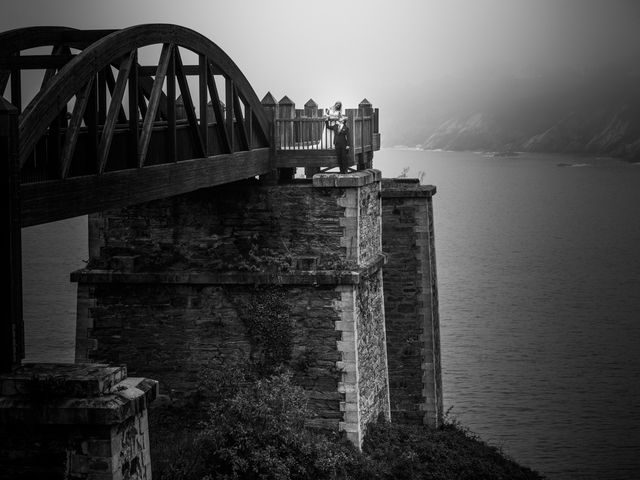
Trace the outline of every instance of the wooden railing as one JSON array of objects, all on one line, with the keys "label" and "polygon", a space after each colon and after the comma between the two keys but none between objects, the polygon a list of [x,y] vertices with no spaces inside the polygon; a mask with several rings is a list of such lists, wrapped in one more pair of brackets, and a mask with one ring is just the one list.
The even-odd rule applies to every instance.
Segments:
[{"label": "wooden railing", "polygon": [[[372,115],[354,116],[348,114],[348,119],[351,137],[350,140],[351,149],[353,154],[361,153],[371,151],[379,150],[380,144],[380,135],[377,129],[378,123],[378,110],[376,109]],[[356,115],[362,112],[359,110],[354,110]]]},{"label": "wooden railing", "polygon": [[[327,118],[313,100],[309,100],[302,109],[296,109],[294,103],[286,95],[277,104],[269,92],[262,101],[262,105],[270,113],[273,120],[273,144],[277,166],[320,167],[329,168],[336,165],[333,129],[325,127]],[[371,166],[372,153],[380,149],[379,113],[365,98],[356,109],[344,109],[349,129],[349,152],[352,165],[363,167]]]},{"label": "wooden railing", "polygon": [[276,150],[325,150],[333,148],[333,132],[325,128],[325,119],[321,118],[300,118],[290,119],[276,118],[274,127],[276,141],[275,146]]},{"label": "wooden railing", "polygon": [[[301,117],[292,119],[275,118],[275,126],[276,150],[333,150],[334,131],[325,127],[326,119],[322,117],[314,118]],[[379,150],[379,133],[374,129],[377,122],[377,110],[374,115],[359,117],[351,114],[347,115],[349,130],[349,145],[353,147],[353,151],[358,153]],[[359,111],[354,109],[355,115]]]}]

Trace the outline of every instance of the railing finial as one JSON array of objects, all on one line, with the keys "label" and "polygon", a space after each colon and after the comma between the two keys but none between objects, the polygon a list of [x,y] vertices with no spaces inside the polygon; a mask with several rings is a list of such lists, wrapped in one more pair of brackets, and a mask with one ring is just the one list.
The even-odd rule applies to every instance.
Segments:
[{"label": "railing finial", "polygon": [[267,92],[267,94],[265,95],[261,101],[261,104],[266,107],[269,107],[274,106],[277,104],[275,99],[271,92]]},{"label": "railing finial", "polygon": [[373,113],[373,108],[371,102],[370,102],[365,98],[359,103],[358,108],[362,116],[371,116]]},{"label": "railing finial", "polygon": [[279,106],[295,106],[295,102],[292,101],[289,97],[285,95],[282,99],[278,102]]}]

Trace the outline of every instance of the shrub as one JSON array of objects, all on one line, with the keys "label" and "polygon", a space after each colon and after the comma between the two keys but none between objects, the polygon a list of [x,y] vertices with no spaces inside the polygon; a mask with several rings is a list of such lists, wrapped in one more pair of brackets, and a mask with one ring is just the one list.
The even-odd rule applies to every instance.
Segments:
[{"label": "shrub", "polygon": [[380,480],[403,479],[454,480],[532,480],[541,478],[538,473],[519,465],[508,458],[497,448],[488,445],[454,422],[446,424],[441,428],[433,429],[426,426],[379,423],[370,425],[364,438],[363,451]]},{"label": "shrub", "polygon": [[[230,368],[223,372],[206,372],[201,381],[210,403],[195,431],[192,426],[197,416],[189,415],[181,434],[179,417],[169,422],[163,431],[151,430],[154,462],[154,477],[164,480],[264,479],[271,480],[325,479],[330,480],[394,480],[415,479],[438,480],[536,480],[541,478],[538,474],[506,458],[497,448],[489,446],[452,421],[439,430],[423,426],[392,424],[382,421],[368,426],[361,453],[340,435],[325,435],[305,428],[305,420],[313,416],[307,407],[303,390],[291,384],[291,374],[282,370],[266,377],[257,377],[255,372]],[[171,437],[171,443],[161,441]],[[171,417],[164,414],[163,420]]]},{"label": "shrub", "polygon": [[153,477],[162,480],[201,480],[205,475],[198,438],[201,427],[202,412],[197,409],[184,407],[176,408],[169,406],[154,406],[149,413],[149,430]]},{"label": "shrub", "polygon": [[306,419],[311,417],[302,389],[292,385],[290,373],[277,373],[265,378],[251,379],[244,373],[236,370],[232,375],[228,373],[216,379],[216,385],[212,384],[214,400],[210,405],[199,440],[199,446],[205,470],[211,479],[272,479],[277,480],[338,478],[344,465],[350,463],[350,457],[358,455],[357,451],[344,441],[332,441],[323,435],[307,430],[304,425]]}]

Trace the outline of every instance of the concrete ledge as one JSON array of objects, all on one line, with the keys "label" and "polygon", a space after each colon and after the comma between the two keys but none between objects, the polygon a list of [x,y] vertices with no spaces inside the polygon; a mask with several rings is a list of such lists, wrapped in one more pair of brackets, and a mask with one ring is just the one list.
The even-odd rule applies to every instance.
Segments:
[{"label": "concrete ledge", "polygon": [[361,277],[367,276],[376,271],[385,263],[387,257],[383,254],[378,254],[376,258],[360,268],[352,270],[333,270],[299,271],[280,273],[243,272],[226,272],[222,273],[212,272],[128,272],[108,270],[95,270],[83,269],[71,273],[70,277],[72,282],[93,284],[106,283],[141,284],[203,284],[212,285],[216,284],[227,285],[233,284],[250,285],[256,284],[283,285],[351,285],[360,283]]},{"label": "concrete ledge", "polygon": [[369,169],[346,174],[330,173],[315,174],[313,177],[313,187],[331,187],[340,188],[361,187],[381,180],[381,171],[374,169]]},{"label": "concrete ledge", "polygon": [[36,363],[32,364],[25,364],[8,374],[0,376],[0,396],[33,395],[39,395],[45,393],[45,389],[49,388],[50,394],[78,398],[95,397],[109,393],[113,386],[127,378],[127,371],[125,366],[112,366],[104,364],[69,364]]},{"label": "concrete ledge", "polygon": [[417,197],[419,198],[430,197],[436,194],[436,187],[432,185],[420,185],[419,179],[407,178],[391,179],[385,177],[382,181],[382,198],[406,198]]},{"label": "concrete ledge", "polygon": [[[56,364],[31,364],[18,369],[16,374],[10,373],[0,376],[3,387],[7,394],[0,397],[0,424],[94,425],[116,425],[146,410],[149,404],[158,395],[158,381],[142,378],[123,378],[106,391],[90,397],[72,396],[78,389],[83,393],[104,387],[109,379],[114,379],[127,372],[121,367],[111,367],[99,364],[87,365],[59,364],[60,374],[56,376]],[[28,378],[30,371],[33,376]],[[75,373],[73,367],[78,367]]]}]

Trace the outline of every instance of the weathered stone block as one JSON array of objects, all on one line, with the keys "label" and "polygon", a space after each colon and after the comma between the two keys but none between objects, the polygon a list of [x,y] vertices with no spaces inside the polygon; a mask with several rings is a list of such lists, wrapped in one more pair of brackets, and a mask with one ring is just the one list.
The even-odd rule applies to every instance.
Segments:
[{"label": "weathered stone block", "polygon": [[5,374],[0,377],[1,383],[13,383],[20,386],[8,395],[0,397],[0,478],[45,478],[49,479],[136,478],[142,480],[151,478],[150,465],[142,462],[148,455],[147,407],[157,392],[157,383],[151,380],[126,378],[126,370],[121,367],[110,367],[106,365],[30,364],[20,368],[13,374]]}]

